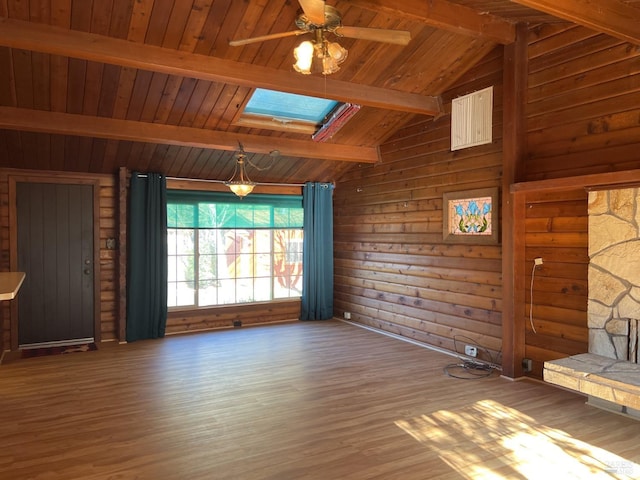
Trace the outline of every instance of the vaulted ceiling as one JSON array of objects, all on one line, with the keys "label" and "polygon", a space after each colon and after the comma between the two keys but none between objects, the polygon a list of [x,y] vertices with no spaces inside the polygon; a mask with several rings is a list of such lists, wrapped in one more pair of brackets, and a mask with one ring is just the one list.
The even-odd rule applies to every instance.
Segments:
[{"label": "vaulted ceiling", "polygon": [[[350,38],[336,40],[350,52],[338,73],[303,75],[294,71],[292,51],[301,40],[296,35],[233,48],[228,41],[294,30],[300,4],[294,0],[0,0],[0,166],[113,174],[122,166],[141,171],[157,171],[177,177],[227,180],[232,174],[239,141],[259,170],[250,173],[259,182],[301,183],[308,180],[333,181],[355,163],[378,162],[378,147],[414,115],[433,116],[443,112],[441,94],[494,48],[514,42],[517,23],[582,25],[639,44],[640,0],[600,0],[596,9],[589,0],[328,0],[342,15],[343,25],[409,31],[412,38],[407,46]],[[323,97],[362,105],[355,117],[325,143],[314,142],[308,134],[236,125],[238,116],[255,87]]]}]

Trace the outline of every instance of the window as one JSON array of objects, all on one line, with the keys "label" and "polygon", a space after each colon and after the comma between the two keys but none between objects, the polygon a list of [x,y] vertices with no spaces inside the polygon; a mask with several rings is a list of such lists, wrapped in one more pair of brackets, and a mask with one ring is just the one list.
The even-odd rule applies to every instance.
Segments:
[{"label": "window", "polygon": [[243,110],[234,121],[234,125],[307,134],[313,135],[340,105],[338,101],[268,90],[257,88],[253,93]]},{"label": "window", "polygon": [[253,195],[242,200],[232,194],[226,193],[170,190],[167,195],[168,239],[168,307],[197,307],[263,301],[300,296],[302,287],[302,230],[303,214],[301,196]]},{"label": "window", "polygon": [[338,105],[337,101],[282,92],[260,89],[256,89],[244,110],[246,113],[295,120],[307,121],[316,124],[321,123],[326,116]]}]

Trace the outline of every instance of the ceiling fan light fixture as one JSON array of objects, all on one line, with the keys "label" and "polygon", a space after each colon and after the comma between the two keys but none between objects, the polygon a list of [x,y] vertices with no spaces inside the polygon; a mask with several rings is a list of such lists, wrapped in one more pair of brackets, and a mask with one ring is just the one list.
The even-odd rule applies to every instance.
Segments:
[{"label": "ceiling fan light fixture", "polygon": [[311,41],[307,40],[300,43],[294,50],[294,57],[296,61],[293,66],[296,71],[303,74],[310,74],[313,60],[314,52],[314,45]]},{"label": "ceiling fan light fixture", "polygon": [[[347,57],[348,51],[337,42],[328,42],[325,37],[328,33],[341,37],[374,41],[404,46],[408,44],[411,39],[410,31],[364,27],[342,26],[342,16],[336,8],[326,4],[325,0],[297,0],[302,10],[295,20],[296,30],[285,32],[268,34],[244,39],[233,40],[228,43],[232,46],[240,46],[265,41],[306,34],[313,34],[313,40],[301,42],[294,50],[295,62],[293,66],[296,71],[303,74],[311,74],[315,56],[322,65],[322,73],[326,75],[338,71],[340,65]],[[320,66],[314,70],[319,71]]]}]

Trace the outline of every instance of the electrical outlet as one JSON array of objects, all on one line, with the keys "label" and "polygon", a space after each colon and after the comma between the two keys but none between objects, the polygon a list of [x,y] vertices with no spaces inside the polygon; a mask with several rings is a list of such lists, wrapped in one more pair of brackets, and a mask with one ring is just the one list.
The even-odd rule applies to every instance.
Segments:
[{"label": "electrical outlet", "polygon": [[467,345],[465,347],[465,354],[468,356],[473,357],[477,357],[477,346]]},{"label": "electrical outlet", "polygon": [[542,257],[538,257],[534,259],[534,262],[536,266],[543,265],[543,261]]},{"label": "electrical outlet", "polygon": [[343,315],[344,319],[349,320],[351,319],[351,313],[346,311],[345,311]]},{"label": "electrical outlet", "polygon": [[523,358],[522,362],[522,366],[524,373],[527,373],[532,371],[532,360],[528,358]]}]

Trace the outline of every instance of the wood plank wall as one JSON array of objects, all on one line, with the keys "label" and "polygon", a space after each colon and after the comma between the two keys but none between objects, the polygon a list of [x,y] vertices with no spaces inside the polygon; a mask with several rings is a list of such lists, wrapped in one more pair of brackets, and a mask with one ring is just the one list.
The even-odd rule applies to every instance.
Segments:
[{"label": "wood plank wall", "polygon": [[629,44],[605,35],[598,35],[585,28],[556,26],[531,30],[529,52],[529,80],[527,118],[528,155],[525,176],[521,181],[566,177],[613,171],[637,169],[640,165],[638,142],[640,135],[640,46]]},{"label": "wood plank wall", "polygon": [[[570,177],[588,174],[627,170],[640,168],[638,141],[640,137],[640,46],[629,44],[581,27],[555,26],[531,30],[529,46],[529,79],[527,115],[528,154],[523,181]],[[584,352],[588,350],[587,301],[588,233],[587,194],[584,189],[570,189],[552,193],[531,192],[526,194],[525,244],[526,328],[525,355],[533,360],[533,376],[540,377],[544,361]],[[536,257],[543,257],[544,264],[536,269],[533,293],[533,323],[538,333],[533,333],[529,318],[531,305],[530,284],[533,262]]]},{"label": "wood plank wall", "polygon": [[464,344],[475,344],[487,349],[480,352],[480,357],[498,362],[501,348],[501,246],[455,245],[442,243],[442,194],[446,192],[499,186],[501,173],[502,95],[502,49],[495,49],[443,97],[449,113],[451,98],[494,85],[494,127],[492,144],[454,152],[450,152],[450,113],[437,119],[417,118],[382,146],[382,163],[354,168],[339,180],[334,194],[335,284],[335,314],[340,317],[347,311],[353,321],[412,338],[440,348],[464,351]]},{"label": "wood plank wall", "polygon": [[[588,351],[588,331],[586,319],[587,301],[588,235],[587,192],[583,189],[557,193],[529,193],[526,200],[525,237],[526,287],[525,357],[532,360],[533,367],[532,376],[541,377],[544,361],[560,358]],[[543,264],[534,268],[534,260],[538,257],[543,258]]]},{"label": "wood plank wall", "polygon": [[118,248],[108,248],[108,240],[113,239],[114,243],[118,237],[117,226],[117,211],[118,193],[116,176],[100,176],[100,204],[99,208],[100,236],[100,311],[101,341],[117,340],[118,312],[117,294],[118,288]]},{"label": "wood plank wall", "polygon": [[296,321],[299,317],[300,311],[300,299],[287,300],[241,305],[224,306],[206,309],[180,310],[169,312],[167,321],[166,334],[172,334],[203,331],[233,327],[235,322],[240,322],[240,326],[247,326],[280,323]]}]

